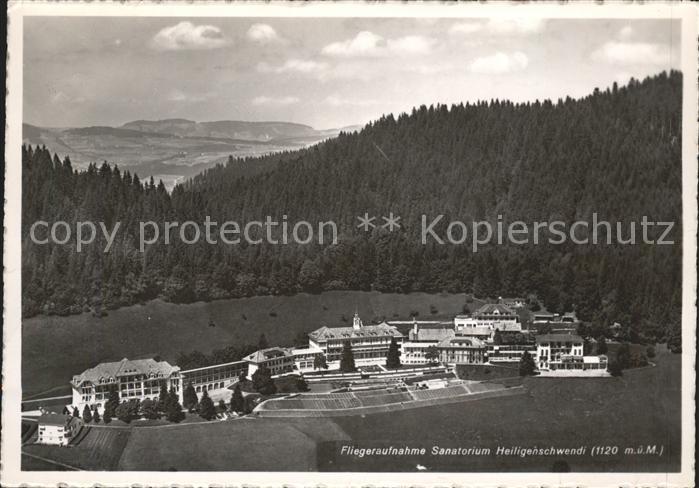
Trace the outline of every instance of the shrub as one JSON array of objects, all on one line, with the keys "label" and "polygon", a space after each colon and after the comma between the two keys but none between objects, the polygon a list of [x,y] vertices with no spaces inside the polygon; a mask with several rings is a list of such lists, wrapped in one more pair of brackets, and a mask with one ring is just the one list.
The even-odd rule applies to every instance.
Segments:
[{"label": "shrub", "polygon": [[614,360],[613,360],[608,363],[608,371],[611,375],[616,377],[622,375],[622,370],[621,366],[618,361]]},{"label": "shrub", "polygon": [[130,423],[133,419],[138,418],[139,414],[140,406],[140,401],[137,399],[133,399],[126,402],[121,403],[115,410],[116,417],[120,420],[126,423]]}]

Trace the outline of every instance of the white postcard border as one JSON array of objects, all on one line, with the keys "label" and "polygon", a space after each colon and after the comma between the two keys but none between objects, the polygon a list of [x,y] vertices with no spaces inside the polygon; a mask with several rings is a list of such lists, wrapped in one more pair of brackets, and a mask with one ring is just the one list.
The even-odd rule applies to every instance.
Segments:
[{"label": "white postcard border", "polygon": [[[565,485],[588,486],[690,486],[694,484],[695,402],[695,366],[697,195],[697,8],[693,5],[670,3],[621,4],[617,3],[601,5],[596,3],[516,5],[510,3],[488,4],[374,4],[341,2],[328,5],[249,2],[242,4],[202,2],[196,5],[180,2],[85,3],[81,2],[11,2],[8,8],[8,35],[5,170],[5,220],[3,366],[1,480],[2,486],[54,486],[60,483],[70,486],[90,486],[96,484],[112,486],[148,485],[157,486],[181,485],[202,486],[317,486],[552,486]],[[413,473],[172,472],[21,472],[20,432],[21,368],[21,174],[22,108],[22,37],[23,17],[40,15],[69,16],[260,17],[294,16],[303,17],[469,17],[514,16],[560,18],[676,18],[682,20],[683,122],[683,267],[682,446],[682,472],[676,473]]]}]

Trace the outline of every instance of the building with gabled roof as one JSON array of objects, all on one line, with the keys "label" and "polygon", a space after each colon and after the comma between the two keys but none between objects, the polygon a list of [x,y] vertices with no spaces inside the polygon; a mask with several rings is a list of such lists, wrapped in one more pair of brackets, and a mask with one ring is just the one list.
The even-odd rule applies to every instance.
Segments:
[{"label": "building with gabled roof", "polygon": [[503,332],[518,332],[522,330],[518,314],[506,305],[499,303],[490,303],[482,306],[475,312],[471,315],[457,315],[454,319],[454,326],[457,335],[472,337],[482,340],[488,340],[492,338],[496,330]]},{"label": "building with gabled roof", "polygon": [[93,409],[102,410],[111,390],[118,391],[120,401],[135,399],[143,400],[147,398],[156,399],[159,395],[162,388],[174,388],[176,392],[180,393],[180,385],[179,368],[171,365],[165,361],[157,361],[153,358],[134,360],[124,358],[120,361],[101,363],[94,367],[86,370],[79,375],[72,376],[71,384],[73,397],[72,406],[77,408],[81,413],[86,404]]},{"label": "building with gabled roof", "polygon": [[583,351],[584,341],[580,336],[574,334],[558,333],[540,335],[536,337],[537,350],[536,357],[536,363],[540,374],[547,376],[608,376],[607,368],[608,360],[606,355],[592,356],[585,356]]},{"label": "building with gabled roof", "polygon": [[486,362],[487,356],[487,348],[485,342],[474,337],[456,336],[446,338],[437,344],[438,353],[440,362],[447,365],[464,364],[480,364]]},{"label": "building with gabled roof", "polygon": [[430,358],[428,361],[428,352],[431,348],[435,348],[442,340],[456,336],[453,326],[449,323],[445,324],[441,324],[437,327],[433,324],[420,323],[415,321],[412,328],[408,333],[408,340],[402,343],[402,349],[401,362],[404,364],[426,364],[432,361],[436,361],[439,358]]},{"label": "building with gabled roof", "polygon": [[270,370],[271,374],[275,376],[293,372],[295,368],[295,359],[291,348],[275,347],[268,348],[256,351],[244,358],[248,365],[248,373],[250,377],[260,368],[263,366]]},{"label": "building with gabled roof", "polygon": [[38,427],[36,443],[41,444],[67,446],[75,434],[79,431],[83,424],[81,419],[67,415],[63,415],[52,413],[45,413],[37,418]]},{"label": "building with gabled roof", "polygon": [[403,341],[403,336],[396,327],[385,322],[375,325],[364,325],[356,312],[351,327],[322,327],[309,334],[309,347],[320,349],[325,356],[328,364],[331,368],[338,367],[344,345],[347,341],[351,344],[356,365],[381,364],[385,361],[390,343],[393,339],[400,345]]},{"label": "building with gabled roof", "polygon": [[499,298],[499,302],[511,308],[521,308],[526,306],[526,299],[519,297],[507,297],[503,298]]},{"label": "building with gabled roof", "polygon": [[521,325],[518,314],[511,308],[503,304],[494,304],[486,304],[479,308],[472,316],[475,320],[478,327],[489,327],[492,331],[499,330],[502,332],[511,331],[521,331]]}]

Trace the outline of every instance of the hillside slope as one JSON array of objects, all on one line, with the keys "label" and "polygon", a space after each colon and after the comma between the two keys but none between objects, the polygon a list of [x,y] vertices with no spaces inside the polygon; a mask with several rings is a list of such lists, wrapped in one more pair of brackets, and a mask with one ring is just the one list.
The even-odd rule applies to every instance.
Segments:
[{"label": "hillside slope", "polygon": [[[662,339],[679,327],[679,295],[681,280],[681,73],[673,72],[596,92],[584,98],[521,104],[499,101],[453,106],[420,107],[397,117],[385,116],[356,133],[346,134],[306,149],[260,158],[232,159],[175,188],[172,194],[105,166],[76,175],[46,152],[24,149],[24,222],[77,215],[122,222],[122,232],[109,254],[103,256],[97,247],[79,256],[68,247],[39,247],[25,241],[24,266],[24,313],[71,313],[92,307],[116,307],[159,296],[177,302],[266,294],[345,289],[391,292],[472,292],[481,297],[536,293],[550,311],[576,311],[581,318],[606,326],[614,320],[630,327],[629,334]],[[600,219],[622,223],[625,237],[631,221],[674,221],[673,245],[576,245],[572,243],[486,246],[474,253],[469,245],[420,244],[420,216],[446,215],[436,231],[442,235],[449,219],[514,221],[591,221],[595,212]],[[279,219],[337,222],[342,234],[338,245],[247,245],[160,243],[150,246],[144,256],[137,252],[138,220],[203,220],[208,214],[213,222]],[[367,212],[374,216],[401,215],[399,231],[363,233],[356,228],[357,216]],[[260,175],[245,168],[269,167]]]}]

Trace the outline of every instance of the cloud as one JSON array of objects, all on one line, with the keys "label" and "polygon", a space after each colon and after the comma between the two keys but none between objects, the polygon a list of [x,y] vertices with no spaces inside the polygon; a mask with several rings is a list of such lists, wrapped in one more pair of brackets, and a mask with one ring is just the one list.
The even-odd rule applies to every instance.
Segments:
[{"label": "cloud", "polygon": [[626,40],[627,40],[633,35],[634,31],[632,27],[630,26],[626,26],[621,29],[620,30],[618,34],[619,39]]},{"label": "cloud", "polygon": [[497,18],[485,22],[473,21],[459,22],[454,24],[449,28],[448,33],[453,36],[464,36],[482,32],[487,34],[496,35],[526,35],[539,33],[545,28],[546,20],[538,18]]},{"label": "cloud", "polygon": [[387,45],[388,50],[396,54],[429,54],[437,43],[436,39],[417,35],[410,35],[399,38],[388,40]]},{"label": "cloud", "polygon": [[326,63],[318,62],[311,60],[293,59],[289,59],[281,65],[276,67],[264,62],[258,63],[257,68],[258,72],[267,73],[274,73],[279,74],[296,72],[306,74],[318,74],[327,71],[329,67]]},{"label": "cloud", "polygon": [[246,34],[248,40],[261,44],[268,44],[282,41],[282,38],[278,34],[274,28],[267,24],[256,23],[249,28]]},{"label": "cloud", "polygon": [[629,42],[611,41],[606,43],[592,53],[591,57],[593,61],[601,62],[614,65],[640,65],[647,64],[658,65],[669,64],[672,60],[672,53],[670,47],[664,44],[660,44],[639,42]]},{"label": "cloud", "polygon": [[380,55],[382,47],[385,46],[385,40],[381,36],[368,31],[360,31],[354,38],[329,44],[324,47],[321,52],[326,55],[340,57],[371,56]]},{"label": "cloud", "polygon": [[151,47],[157,50],[167,51],[182,50],[192,50],[213,49],[223,47],[230,44],[230,40],[226,38],[219,28],[211,25],[195,25],[188,21],[184,21],[172,26],[164,28],[154,35],[151,41]]},{"label": "cloud", "polygon": [[361,31],[353,38],[328,44],[320,52],[327,56],[343,58],[366,57],[380,57],[390,55],[420,55],[429,54],[437,44],[437,39],[416,35],[410,35],[392,39],[386,39],[379,35],[368,31]]},{"label": "cloud", "polygon": [[299,98],[291,96],[282,97],[274,98],[276,97],[261,96],[253,98],[252,103],[254,105],[290,105],[295,104],[300,102]]},{"label": "cloud", "polygon": [[490,56],[476,58],[469,66],[469,71],[473,73],[482,74],[502,74],[525,69],[528,65],[528,57],[523,53],[519,51],[509,54],[498,52]]}]

